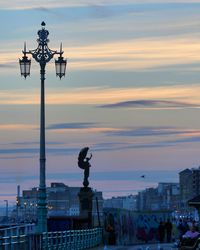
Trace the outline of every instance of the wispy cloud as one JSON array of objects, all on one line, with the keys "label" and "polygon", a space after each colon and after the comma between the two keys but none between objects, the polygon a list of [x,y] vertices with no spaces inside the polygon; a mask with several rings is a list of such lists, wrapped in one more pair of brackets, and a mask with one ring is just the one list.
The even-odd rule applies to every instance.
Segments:
[{"label": "wispy cloud", "polygon": [[[68,70],[81,70],[85,69],[106,70],[116,70],[129,71],[158,69],[171,66],[173,70],[174,65],[180,65],[200,63],[199,57],[197,57],[197,53],[200,49],[199,37],[173,37],[150,37],[139,39],[133,39],[119,40],[111,42],[104,42],[92,45],[70,46],[63,48],[67,52],[67,56],[69,59]],[[16,49],[15,53],[1,53],[0,64],[4,65],[16,62],[16,58],[21,56]],[[53,71],[53,63],[51,66]]]},{"label": "wispy cloud", "polygon": [[96,124],[94,123],[60,123],[58,124],[54,124],[47,126],[47,129],[52,130],[67,129],[82,129],[95,127]]},{"label": "wispy cloud", "polygon": [[[24,9],[43,8],[53,8],[72,7],[76,7],[83,6],[94,5],[94,1],[92,0],[84,1],[86,0],[76,0],[70,1],[60,0],[56,1],[40,0],[42,1],[36,0],[33,1],[29,0],[17,0],[13,2],[13,3],[9,5],[7,1],[3,0],[1,0],[0,3],[1,8],[4,9]],[[100,0],[97,0],[95,3],[100,6],[105,5],[121,4],[121,1],[111,0],[109,2]],[[128,3],[127,4],[131,3],[131,0],[124,0],[123,3],[124,4]]]},{"label": "wispy cloud", "polygon": [[166,136],[168,137],[172,135],[174,140],[174,135],[176,135],[180,138],[181,136],[183,140],[189,140],[192,138],[199,138],[200,134],[200,130],[194,129],[189,129],[170,127],[158,127],[154,126],[156,127],[148,127],[130,128],[126,128],[116,131],[110,131],[106,132],[107,135],[116,136],[125,136],[141,137],[154,136],[152,137],[159,136]]},{"label": "wispy cloud", "polygon": [[[137,108],[139,107],[144,108],[149,108],[151,104],[151,108],[174,108],[197,107],[200,103],[199,93],[200,91],[200,86],[197,84],[192,84],[189,86],[183,85],[155,87],[146,87],[142,88],[138,87],[128,88],[114,88],[102,87],[69,89],[60,91],[52,89],[49,90],[46,100],[46,104],[82,104],[84,105],[91,104],[104,106],[109,104],[118,107],[126,106]],[[0,104],[22,104],[39,104],[39,100],[38,96],[37,91],[30,92],[23,90],[16,90],[14,91],[10,90],[8,91],[1,91],[0,96]]]},{"label": "wispy cloud", "polygon": [[0,130],[17,130],[15,131],[20,130],[24,130],[22,131],[26,130],[35,129],[38,127],[36,125],[28,124],[0,124]]},{"label": "wispy cloud", "polygon": [[[25,141],[21,142],[17,142],[11,143],[9,144],[16,145],[27,145],[25,146],[34,145],[39,145],[39,141]],[[48,141],[47,140],[46,145],[58,145],[65,144],[63,142],[53,141]]]},{"label": "wispy cloud", "polygon": [[[71,1],[59,0],[55,1],[41,0],[42,1],[36,0],[33,1],[29,0],[16,0],[9,4],[6,0],[0,0],[0,5],[2,9],[28,9],[45,7],[46,8],[52,8],[73,7],[93,5],[95,4],[93,0],[86,0],[88,1],[82,0],[75,0]],[[163,2],[163,0],[124,0],[123,3],[119,0],[111,0],[107,1],[103,0],[97,0],[95,3],[97,5],[104,6],[128,4],[163,4],[172,3],[172,1],[171,0],[167,0]],[[196,3],[200,3],[200,1],[198,0],[174,0],[173,3],[189,3],[187,4]]]},{"label": "wispy cloud", "polygon": [[2,69],[9,68],[14,68],[17,66],[13,63],[8,63],[8,62],[4,64],[2,63],[0,64],[0,68],[4,68]]},{"label": "wispy cloud", "polygon": [[156,100],[155,100],[137,100],[133,101],[130,101],[122,102],[111,104],[103,105],[99,107],[106,108],[138,108],[163,109],[168,108],[166,109],[181,108],[190,108],[199,107],[199,105],[192,104],[175,101]]},{"label": "wispy cloud", "polygon": [[199,143],[200,141],[200,136],[193,137],[190,137],[182,139],[176,139],[156,141],[156,140],[152,142],[147,141],[141,142],[131,142],[133,143],[127,142],[121,143],[120,141],[119,145],[117,142],[112,144],[112,146],[109,142],[107,146],[106,144],[106,142],[102,148],[102,146],[98,147],[98,145],[96,145],[93,147],[93,151],[104,151],[108,152],[113,151],[123,151],[135,149],[141,149],[139,150],[146,149],[154,149],[169,148],[171,147],[176,148],[187,143]]},{"label": "wispy cloud", "polygon": [[[169,147],[177,147],[184,144],[189,143],[200,143],[200,130],[192,129],[188,129],[168,127],[142,127],[140,128],[128,128],[120,129],[110,128],[110,132],[104,131],[107,139],[102,139],[98,142],[93,142],[92,144],[86,140],[84,145],[89,145],[92,151],[97,152],[124,151],[134,149],[153,149]],[[39,152],[39,147],[29,147],[33,145],[31,143],[27,143],[27,147],[23,147],[26,145],[25,142],[12,143],[9,145],[3,145],[3,148],[0,148],[0,155],[2,155],[1,159],[7,159],[28,158],[35,157]],[[80,150],[80,145],[65,145],[65,143],[55,143],[47,143],[47,153],[52,156],[65,155],[77,155]],[[99,129],[100,133],[103,130]],[[126,140],[128,136],[129,140]],[[14,144],[17,147],[13,147]],[[117,137],[121,137],[120,139]]]},{"label": "wispy cloud", "polygon": [[[85,69],[114,70],[138,70],[153,69],[166,66],[172,66],[177,64],[181,65],[193,63],[199,63],[200,59],[196,55],[197,51],[200,49],[199,38],[169,37],[150,37],[143,39],[133,39],[122,41],[110,42],[102,44],[98,44],[94,45],[77,47],[65,48],[66,51],[69,51],[68,56],[70,58],[70,62],[69,69]],[[187,60],[183,60],[183,58],[187,58]]]},{"label": "wispy cloud", "polygon": [[[30,155],[34,154],[38,154],[39,152],[39,148],[4,148],[0,148],[0,154],[6,155],[9,154],[30,154]],[[62,147],[64,148],[47,148],[47,152],[50,154],[54,155],[55,154],[63,154],[61,155],[73,154],[79,152],[80,149],[78,148],[66,148]],[[26,158],[26,155],[25,156]]]},{"label": "wispy cloud", "polygon": [[62,123],[54,124],[47,126],[48,131],[49,130],[53,130],[61,132],[64,132],[69,131],[70,133],[74,131],[75,133],[79,132],[83,132],[88,133],[86,132],[95,133],[105,133],[111,131],[116,131],[120,130],[118,128],[108,127],[101,126],[100,124],[94,123],[80,123],[76,122],[78,123]]}]

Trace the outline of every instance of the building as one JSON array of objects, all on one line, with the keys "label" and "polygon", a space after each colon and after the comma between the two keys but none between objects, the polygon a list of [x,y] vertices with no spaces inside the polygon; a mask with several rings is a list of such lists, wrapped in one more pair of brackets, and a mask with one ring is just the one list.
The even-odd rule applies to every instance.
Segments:
[{"label": "building", "polygon": [[[80,190],[80,187],[69,187],[63,183],[59,183],[55,182],[51,183],[50,187],[47,187],[47,200],[48,216],[68,216],[75,217],[80,215],[79,199],[78,194]],[[26,220],[30,221],[32,219],[36,219],[37,206],[38,196],[38,188],[35,187],[30,190],[24,190],[21,197],[17,197],[18,211],[18,216],[22,218],[22,217]],[[103,207],[103,201],[102,192],[94,190],[93,205],[93,216],[94,218],[97,214],[102,215]]]},{"label": "building", "polygon": [[121,197],[113,197],[109,199],[105,199],[103,205],[104,208],[112,208],[123,209],[123,198]]},{"label": "building", "polygon": [[48,215],[52,216],[53,215],[57,215],[62,216],[60,215],[69,216],[79,216],[80,211],[79,210],[79,204],[78,193],[80,189],[79,187],[69,187],[62,183],[51,183],[51,187],[47,187],[47,191],[48,211]]},{"label": "building", "polygon": [[160,210],[160,205],[159,201],[158,190],[155,188],[148,188],[138,193],[137,200],[137,207],[139,211],[146,211],[151,210],[149,211],[156,210]]},{"label": "building", "polygon": [[125,196],[123,200],[123,209],[125,209],[131,211],[136,211],[137,209],[137,202],[136,195],[127,195],[129,196]]},{"label": "building", "polygon": [[135,211],[137,207],[136,204],[137,204],[136,195],[128,195],[130,196],[125,196],[113,197],[109,199],[105,199],[103,205],[104,208],[111,208],[124,209],[132,211]]},{"label": "building", "polygon": [[180,187],[179,183],[159,183],[158,186],[158,194],[159,198],[160,210],[174,210],[179,208],[180,206]]},{"label": "building", "polygon": [[187,202],[196,196],[200,195],[200,167],[197,168],[187,169],[186,169],[180,172],[179,175],[180,189],[181,203],[181,207],[186,210],[189,209]]},{"label": "building", "polygon": [[139,192],[137,198],[137,205],[138,211],[148,211],[169,210],[173,210],[177,209],[180,205],[180,195],[179,184],[177,183],[158,183],[158,186],[155,188],[148,188],[144,190]]}]

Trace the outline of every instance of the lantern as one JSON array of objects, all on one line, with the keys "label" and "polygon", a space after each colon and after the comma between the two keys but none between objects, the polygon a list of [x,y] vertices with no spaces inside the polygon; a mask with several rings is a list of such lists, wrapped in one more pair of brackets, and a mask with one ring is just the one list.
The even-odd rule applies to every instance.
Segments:
[{"label": "lantern", "polygon": [[59,56],[57,60],[55,60],[56,76],[59,76],[60,78],[61,79],[64,75],[65,77],[65,75],[67,60],[64,60],[62,56]]},{"label": "lantern", "polygon": [[22,76],[26,77],[25,78],[29,75],[30,75],[31,60],[26,57],[28,56],[24,55],[21,60],[20,58],[19,60],[21,75]]}]

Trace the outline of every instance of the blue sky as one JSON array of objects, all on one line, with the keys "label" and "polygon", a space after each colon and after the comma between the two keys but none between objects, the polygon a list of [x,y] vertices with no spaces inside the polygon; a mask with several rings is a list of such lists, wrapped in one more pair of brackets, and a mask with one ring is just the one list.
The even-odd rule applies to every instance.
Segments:
[{"label": "blue sky", "polygon": [[[68,1],[16,1],[12,3],[0,0],[0,28],[1,32],[0,49],[0,152],[0,199],[14,200],[17,185],[24,189],[39,185],[39,97],[40,91],[39,66],[32,58],[31,75],[25,80],[20,76],[18,60],[22,55],[23,44],[26,40],[28,49],[36,48],[37,32],[42,21],[46,22],[50,40],[49,47],[58,50],[61,41],[68,61],[66,77],[60,81],[55,75],[54,59],[47,65],[46,86],[46,127],[47,155],[47,184],[54,181],[63,182],[71,186],[81,186],[83,174],[77,165],[77,156],[82,147],[89,146],[93,155],[90,182],[91,186],[103,192],[105,197],[136,193],[144,188],[156,186],[157,182],[178,181],[178,172],[187,167],[199,167],[200,127],[199,109],[200,99],[200,84],[199,80],[200,56],[200,1],[178,0],[171,1],[165,0],[86,1],[82,0]],[[143,174],[147,175],[145,179],[139,178]]]}]

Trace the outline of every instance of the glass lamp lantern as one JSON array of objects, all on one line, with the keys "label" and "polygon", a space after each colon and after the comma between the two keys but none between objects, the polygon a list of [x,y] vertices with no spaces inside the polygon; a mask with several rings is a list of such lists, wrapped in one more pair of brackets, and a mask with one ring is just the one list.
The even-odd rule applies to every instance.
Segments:
[{"label": "glass lamp lantern", "polygon": [[25,78],[30,75],[31,60],[26,57],[28,56],[24,55],[21,60],[20,58],[19,60],[21,75],[22,76],[26,77]]},{"label": "glass lamp lantern", "polygon": [[56,76],[57,76],[61,79],[64,75],[65,77],[66,67],[67,61],[62,58],[64,57],[60,56],[59,56],[57,60],[55,60]]}]

